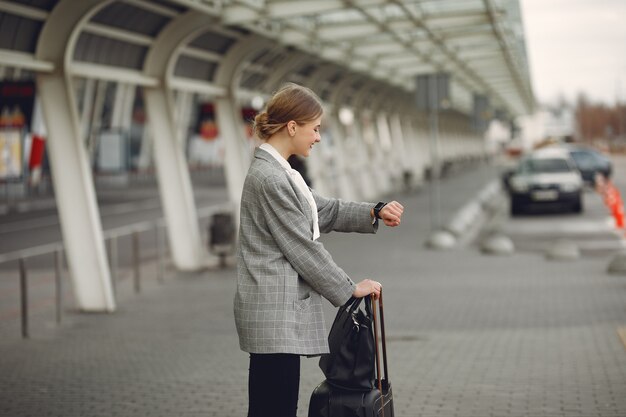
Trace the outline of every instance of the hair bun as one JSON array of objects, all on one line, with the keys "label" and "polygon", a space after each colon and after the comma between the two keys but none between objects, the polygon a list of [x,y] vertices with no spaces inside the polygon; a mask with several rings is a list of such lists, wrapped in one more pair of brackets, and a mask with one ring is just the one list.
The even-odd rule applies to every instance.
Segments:
[{"label": "hair bun", "polygon": [[254,123],[254,130],[259,139],[264,140],[268,139],[271,134],[269,131],[269,117],[268,112],[264,111],[259,113],[255,116]]}]

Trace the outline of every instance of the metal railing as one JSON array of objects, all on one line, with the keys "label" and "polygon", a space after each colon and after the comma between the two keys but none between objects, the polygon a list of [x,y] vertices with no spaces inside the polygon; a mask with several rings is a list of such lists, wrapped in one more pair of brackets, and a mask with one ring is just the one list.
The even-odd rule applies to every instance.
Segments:
[{"label": "metal railing", "polygon": [[[142,291],[142,261],[147,260],[142,254],[146,244],[142,247],[142,234],[146,236],[153,232],[154,256],[156,260],[156,283],[164,284],[166,277],[167,263],[170,256],[165,236],[165,221],[161,218],[156,220],[136,223],[108,230],[103,233],[108,256],[114,295],[118,295],[119,276],[121,267],[120,254],[120,246],[124,238],[130,238],[130,252],[121,252],[130,254],[129,262],[132,273],[132,285],[133,291],[136,295]],[[63,263],[65,250],[62,242],[58,242],[7,253],[0,255],[0,264],[17,261],[19,273],[20,326],[22,338],[30,338],[29,278],[27,260],[37,257],[51,255],[54,267],[54,289],[55,321],[58,326],[63,320],[64,301],[63,292],[64,288]],[[215,212],[228,210],[230,206],[222,204],[203,208],[198,210],[198,221],[201,232],[202,242],[208,242],[207,229],[208,220]]]},{"label": "metal railing", "polygon": [[31,248],[0,255],[0,264],[13,261],[17,261],[19,266],[19,279],[21,330],[22,338],[29,338],[29,314],[28,277],[26,264],[26,260],[33,257],[51,254],[54,254],[55,276],[55,294],[56,320],[59,324],[62,319],[62,264],[62,259],[63,245],[59,243],[54,243]]},{"label": "metal railing", "polygon": [[138,223],[109,230],[104,232],[105,242],[108,242],[107,249],[114,293],[116,293],[116,286],[118,281],[119,259],[118,241],[122,238],[126,237],[130,237],[131,241],[131,259],[133,283],[133,288],[135,293],[141,293],[141,251],[140,234],[155,231],[155,242],[157,265],[157,282],[163,283],[165,279],[165,258],[168,254],[163,252],[165,245],[165,226],[163,220],[161,219],[156,221],[147,221]]}]

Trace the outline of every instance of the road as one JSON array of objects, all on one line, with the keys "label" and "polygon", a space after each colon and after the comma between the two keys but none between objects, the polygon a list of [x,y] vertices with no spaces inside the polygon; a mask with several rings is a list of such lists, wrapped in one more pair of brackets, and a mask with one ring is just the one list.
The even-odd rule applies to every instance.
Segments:
[{"label": "road", "polygon": [[[13,213],[0,216],[0,253],[6,253],[61,241],[61,234],[58,213],[55,208],[44,209],[21,213]],[[139,189],[125,190],[111,190],[100,192],[98,196],[98,202],[103,230],[106,231],[144,221],[153,221],[164,216],[156,187],[144,187]],[[228,200],[225,187],[208,187],[194,189],[196,206],[200,208],[222,204]]]}]

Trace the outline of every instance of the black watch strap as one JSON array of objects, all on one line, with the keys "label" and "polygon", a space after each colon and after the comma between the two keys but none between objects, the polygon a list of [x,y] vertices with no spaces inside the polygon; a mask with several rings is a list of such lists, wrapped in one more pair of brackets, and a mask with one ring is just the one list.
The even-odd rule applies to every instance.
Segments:
[{"label": "black watch strap", "polygon": [[378,202],[374,208],[373,211],[374,211],[374,215],[376,219],[381,219],[380,215],[380,211],[388,204],[385,202]]}]

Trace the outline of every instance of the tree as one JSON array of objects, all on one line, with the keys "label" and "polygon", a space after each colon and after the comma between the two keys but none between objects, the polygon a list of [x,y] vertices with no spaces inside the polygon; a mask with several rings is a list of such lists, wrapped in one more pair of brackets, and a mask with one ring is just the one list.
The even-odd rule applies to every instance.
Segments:
[{"label": "tree", "polygon": [[579,140],[589,143],[593,143],[600,140],[611,142],[621,137],[625,137],[626,113],[626,106],[617,104],[613,106],[608,106],[601,103],[592,103],[584,93],[580,93],[577,98],[575,114],[576,120],[578,127]]}]

